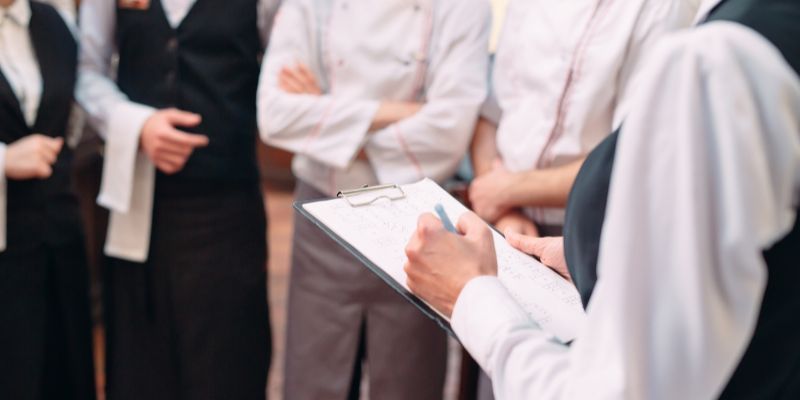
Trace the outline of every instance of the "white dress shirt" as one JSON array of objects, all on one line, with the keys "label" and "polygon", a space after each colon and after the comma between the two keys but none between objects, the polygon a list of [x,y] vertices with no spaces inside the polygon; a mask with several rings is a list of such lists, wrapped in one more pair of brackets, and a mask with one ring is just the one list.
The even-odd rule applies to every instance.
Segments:
[{"label": "white dress shirt", "polygon": [[[27,126],[33,126],[37,118],[43,87],[41,72],[35,53],[29,30],[31,11],[29,0],[16,0],[7,8],[0,7],[0,70],[17,98]],[[6,179],[4,169],[0,174],[0,252],[6,248]],[[54,6],[70,26],[69,14],[70,9],[75,10],[62,3],[55,2]],[[5,166],[6,143],[0,143],[0,166]]]},{"label": "white dress shirt", "polygon": [[[498,152],[506,167],[513,172],[564,165],[583,157],[614,129],[625,113],[627,92],[634,87],[641,61],[661,36],[677,29],[690,26],[697,9],[697,0],[627,0],[623,1],[583,0],[544,1],[540,0],[511,0],[497,50],[492,77],[492,92],[483,111],[484,116],[498,125],[496,140]],[[563,225],[563,209],[527,209],[527,213],[540,224]]]},{"label": "white dress shirt", "polygon": [[[116,52],[115,41],[116,2],[107,0],[83,0],[80,10],[81,25],[80,29],[81,47],[76,98],[88,113],[90,122],[106,140],[105,156],[102,181],[98,204],[110,209],[111,213],[105,251],[108,255],[132,261],[145,262],[149,250],[150,230],[155,179],[155,167],[146,155],[139,151],[139,137],[141,129],[145,122],[156,110],[149,106],[132,102],[118,88],[113,78],[112,59]],[[151,2],[160,1],[171,26],[177,27],[197,0],[150,0]],[[258,0],[258,26],[263,44],[267,43],[272,17],[281,0]]]},{"label": "white dress shirt", "polygon": [[459,296],[452,317],[453,328],[468,350],[491,377],[497,399],[711,399],[719,395],[744,353],[756,324],[766,280],[766,265],[761,253],[792,230],[800,194],[800,80],[773,45],[749,28],[731,22],[713,22],[691,31],[677,33],[663,40],[647,65],[619,139],[599,253],[597,285],[587,310],[588,319],[583,333],[570,348],[556,342],[523,312],[494,277],[480,277],[469,282]]},{"label": "white dress shirt", "polygon": [[[466,151],[479,108],[485,97],[490,9],[486,0],[423,0],[412,2],[400,0],[299,0],[285,3],[276,19],[270,50],[263,65],[258,95],[259,128],[264,142],[296,153],[292,167],[296,176],[328,195],[335,195],[338,190],[379,183],[406,183],[429,177],[440,182],[452,176]],[[322,85],[323,96],[289,94],[277,87],[280,68],[298,63],[308,65]],[[375,132],[367,133],[381,101],[415,101],[424,103],[422,109],[414,115]],[[356,156],[363,147],[370,161],[357,160]]]}]

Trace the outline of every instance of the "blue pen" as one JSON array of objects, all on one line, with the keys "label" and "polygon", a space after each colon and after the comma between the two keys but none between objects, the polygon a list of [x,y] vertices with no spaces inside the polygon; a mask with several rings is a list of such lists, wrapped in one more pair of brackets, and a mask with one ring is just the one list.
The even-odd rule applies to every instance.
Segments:
[{"label": "blue pen", "polygon": [[452,222],[447,215],[441,203],[437,203],[434,208],[445,228],[447,230],[453,233],[458,233],[455,227]]}]

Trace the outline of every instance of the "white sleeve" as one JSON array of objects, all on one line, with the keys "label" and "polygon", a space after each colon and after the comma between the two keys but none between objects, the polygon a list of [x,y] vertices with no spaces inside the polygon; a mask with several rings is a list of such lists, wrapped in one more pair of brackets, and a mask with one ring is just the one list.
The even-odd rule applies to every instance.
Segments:
[{"label": "white sleeve", "polygon": [[139,151],[139,137],[143,124],[156,110],[148,106],[132,102],[121,92],[113,79],[112,58],[116,50],[115,35],[116,2],[104,0],[83,0],[80,9],[81,28],[80,33],[81,43],[76,90],[76,99],[86,111],[90,122],[105,140],[104,164],[98,204],[111,210],[110,221],[105,250],[105,254],[141,263],[146,259],[149,249],[149,241],[155,180],[155,167],[149,158]]},{"label": "white sleeve", "polygon": [[585,331],[570,348],[551,341],[532,321],[527,320],[494,277],[472,280],[463,290],[454,308],[452,323],[463,344],[491,376],[497,399],[705,399],[717,397],[733,372],[753,333],[766,281],[766,269],[761,252],[783,237],[792,227],[800,193],[800,81],[773,46],[761,36],[737,24],[718,22],[665,39],[649,65],[634,106],[620,133],[600,248],[597,285],[588,307]]},{"label": "white sleeve", "polygon": [[78,79],[76,90],[76,98],[89,115],[89,121],[106,141],[104,171],[98,203],[115,211],[127,212],[130,206],[133,187],[135,164],[138,152],[140,131],[145,122],[155,110],[150,107],[132,102],[120,91],[112,77],[112,57],[115,51],[115,28],[116,2],[104,0],[83,0],[80,9],[81,24],[80,29],[81,47],[79,56]]},{"label": "white sleeve", "polygon": [[496,126],[498,126],[502,118],[502,108],[501,108],[495,91],[494,78],[495,71],[494,71],[496,59],[495,56],[490,56],[488,65],[487,84],[487,96],[480,109],[480,117],[481,117],[491,122]]},{"label": "white sleeve", "polygon": [[661,38],[670,33],[690,26],[699,6],[698,0],[646,0],[630,37],[619,77],[617,91],[617,102],[614,115],[614,127],[618,127],[629,111],[631,104],[629,100],[639,89],[642,73],[642,65],[644,60],[648,60],[653,50],[657,48],[656,44]]},{"label": "white sleeve", "polygon": [[316,75],[319,82],[324,82],[318,60],[316,16],[310,6],[298,1],[289,1],[283,5],[276,16],[270,42],[270,47],[262,67],[258,91],[258,124],[262,139],[268,144],[312,158],[319,162],[338,168],[345,168],[352,163],[362,146],[379,105],[378,101],[343,98],[327,94],[319,96],[290,94],[281,90],[277,84],[281,67],[294,65],[301,62],[309,66]]},{"label": "white sleeve", "polygon": [[272,29],[274,18],[277,11],[280,6],[282,0],[259,0],[257,7],[257,23],[260,37],[263,47],[268,46],[270,33]]},{"label": "white sleeve", "polygon": [[374,133],[368,140],[365,150],[380,182],[385,183],[411,182],[426,177],[441,181],[451,177],[466,153],[480,108],[486,97],[488,69],[488,50],[490,11],[488,2],[456,0],[451,2],[440,2],[451,6],[446,10],[441,10],[433,30],[440,31],[433,48],[438,50],[433,52],[426,79],[424,105],[416,114]]},{"label": "white sleeve", "polygon": [[5,173],[5,163],[6,149],[7,147],[5,143],[0,143],[0,165],[3,169],[0,172],[0,252],[2,252],[6,249],[7,243],[7,185]]}]

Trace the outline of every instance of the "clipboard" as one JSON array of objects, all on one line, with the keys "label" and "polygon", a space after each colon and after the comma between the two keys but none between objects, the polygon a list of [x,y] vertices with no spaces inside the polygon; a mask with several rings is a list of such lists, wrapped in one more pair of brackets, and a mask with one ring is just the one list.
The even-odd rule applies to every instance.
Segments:
[{"label": "clipboard", "polygon": [[[410,292],[406,288],[368,258],[303,207],[303,205],[331,199],[320,199],[293,203],[293,208],[325,233],[337,243],[348,251],[366,267],[426,316],[435,322],[451,337],[458,339],[450,324],[445,318],[426,303]],[[357,189],[342,190],[337,193],[337,198],[345,200],[352,207],[366,207],[382,199],[393,201],[405,199],[406,195],[401,186],[394,184],[366,186]],[[358,200],[361,195],[371,195],[364,200]]]},{"label": "clipboard", "polygon": [[[404,249],[416,229],[419,215],[425,212],[433,212],[436,205],[441,204],[452,219],[456,220],[469,210],[440,186],[428,178],[412,184],[368,186],[339,192],[336,198],[313,201],[295,202],[294,207],[297,211],[349,252],[399,294],[436,323],[450,335],[457,338],[447,318],[408,290],[404,284],[406,277],[402,266],[406,260]],[[575,286],[535,259],[512,247],[496,230],[492,233],[497,259],[497,278],[524,312],[555,340],[567,343],[579,335],[586,317],[579,295]]]}]

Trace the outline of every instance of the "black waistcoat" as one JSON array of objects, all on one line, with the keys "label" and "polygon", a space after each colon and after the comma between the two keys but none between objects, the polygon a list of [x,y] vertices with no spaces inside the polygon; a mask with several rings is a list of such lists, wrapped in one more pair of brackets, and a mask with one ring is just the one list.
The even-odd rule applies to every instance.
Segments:
[{"label": "black waistcoat", "polygon": [[[791,232],[771,248],[763,252],[768,271],[768,279],[755,332],[741,361],[721,396],[724,399],[800,399],[800,341],[797,336],[800,330],[800,232],[800,214]],[[610,178],[614,160],[618,133],[615,132],[597,146],[587,158],[577,177],[568,202],[564,233],[566,261],[584,303],[588,303],[597,279],[596,268],[600,237],[604,219]],[[796,0],[729,0],[722,2],[711,14],[708,21],[725,20],[740,23],[760,33],[776,47],[796,72],[800,66],[800,5]]]},{"label": "black waistcoat", "polygon": [[[27,125],[18,101],[5,77],[0,78],[0,141],[7,144],[34,133],[57,137],[65,136],[72,105],[76,75],[77,47],[72,35],[61,17],[51,6],[31,1],[31,16],[29,31],[42,76],[43,90],[36,120],[33,126]],[[80,227],[77,202],[72,190],[70,177],[72,153],[65,144],[53,168],[53,173],[50,178],[21,181],[7,180],[7,243],[9,251],[19,246],[29,246],[44,241],[50,244],[66,243],[80,237]]]},{"label": "black waistcoat", "polygon": [[181,172],[169,179],[254,180],[258,177],[255,158],[256,128],[256,95],[261,47],[257,25],[257,0],[197,0],[176,29],[171,27],[159,0],[151,0],[148,9],[142,10],[117,8],[116,39],[119,53],[118,86],[132,101],[158,108],[174,107],[202,115],[202,123],[194,128],[181,128],[186,131],[207,135],[210,141],[209,146],[195,151]]}]

